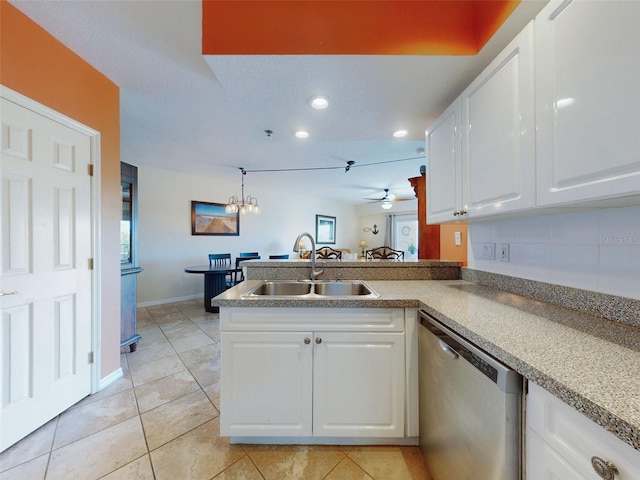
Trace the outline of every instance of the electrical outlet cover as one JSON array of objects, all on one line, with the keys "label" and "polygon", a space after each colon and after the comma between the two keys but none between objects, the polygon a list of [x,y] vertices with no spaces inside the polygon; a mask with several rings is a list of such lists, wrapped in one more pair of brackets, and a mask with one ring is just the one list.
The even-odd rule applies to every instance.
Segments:
[{"label": "electrical outlet cover", "polygon": [[510,260],[510,251],[509,244],[501,244],[500,247],[500,253],[499,260],[502,262],[509,262]]}]

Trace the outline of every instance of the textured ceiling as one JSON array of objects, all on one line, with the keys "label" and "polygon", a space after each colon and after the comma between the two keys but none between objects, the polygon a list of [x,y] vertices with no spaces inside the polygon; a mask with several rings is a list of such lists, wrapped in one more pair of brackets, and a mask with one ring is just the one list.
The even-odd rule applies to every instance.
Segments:
[{"label": "textured ceiling", "polygon": [[[544,5],[542,1],[524,1],[477,55],[440,56],[401,55],[202,55],[202,7],[200,1],[81,1],[14,0],[10,2],[118,85],[121,91],[121,157],[124,162],[203,176],[226,177],[239,184],[238,166],[248,170],[335,167],[331,170],[247,174],[248,194],[255,188],[285,188],[291,192],[363,204],[363,197],[376,196],[386,188],[400,197],[413,195],[406,178],[416,176],[426,160],[416,152],[424,147],[424,132],[435,118]],[[322,93],[332,100],[328,109],[316,112],[306,104],[309,96]],[[310,138],[297,140],[292,133],[301,127],[310,131]],[[400,127],[411,132],[403,139],[394,139],[390,134]],[[350,159],[357,163],[347,174],[343,168]],[[264,132],[268,128],[274,132],[269,138]]]}]

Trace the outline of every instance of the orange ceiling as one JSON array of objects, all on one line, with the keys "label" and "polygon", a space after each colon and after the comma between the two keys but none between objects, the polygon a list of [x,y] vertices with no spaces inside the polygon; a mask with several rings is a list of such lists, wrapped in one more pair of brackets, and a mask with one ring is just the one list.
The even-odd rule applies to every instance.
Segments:
[{"label": "orange ceiling", "polygon": [[203,54],[218,55],[223,54],[246,55],[280,54],[441,55],[463,55],[476,54],[517,6],[521,0],[370,0],[203,0],[202,31]]}]

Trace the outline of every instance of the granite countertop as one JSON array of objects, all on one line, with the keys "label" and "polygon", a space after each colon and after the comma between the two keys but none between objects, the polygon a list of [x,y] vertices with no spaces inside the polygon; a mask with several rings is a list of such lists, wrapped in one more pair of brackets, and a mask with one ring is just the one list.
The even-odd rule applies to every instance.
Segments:
[{"label": "granite countertop", "polygon": [[542,302],[493,288],[461,280],[366,281],[381,297],[372,299],[327,298],[298,300],[259,298],[244,299],[240,296],[257,284],[259,280],[248,280],[214,298],[213,304],[223,307],[368,307],[421,308],[451,328],[532,381],[540,385],[635,448],[640,451],[640,382],[637,377],[640,370],[640,328]]}]

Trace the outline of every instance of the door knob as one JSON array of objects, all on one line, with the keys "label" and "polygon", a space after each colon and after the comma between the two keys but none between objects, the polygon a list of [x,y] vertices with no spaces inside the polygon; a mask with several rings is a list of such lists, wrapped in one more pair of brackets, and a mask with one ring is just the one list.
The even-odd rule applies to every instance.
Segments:
[{"label": "door knob", "polygon": [[322,339],[320,337],[316,337],[315,342],[317,343],[315,344],[320,344],[322,343]]},{"label": "door knob", "polygon": [[311,341],[310,338],[308,338],[308,337],[304,339],[304,344],[308,345],[308,343],[309,345]]}]

